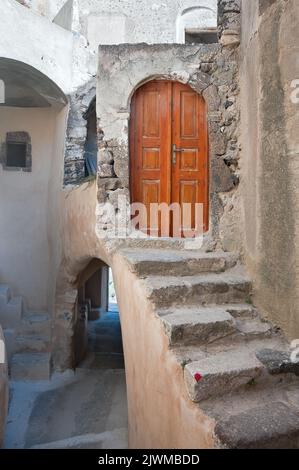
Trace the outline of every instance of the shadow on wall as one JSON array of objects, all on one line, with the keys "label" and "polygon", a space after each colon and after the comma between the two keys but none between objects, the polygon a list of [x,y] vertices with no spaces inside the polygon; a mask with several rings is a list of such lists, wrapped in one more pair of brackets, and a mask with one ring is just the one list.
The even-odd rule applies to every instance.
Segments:
[{"label": "shadow on wall", "polygon": [[97,152],[98,148],[97,141],[97,127],[96,104],[96,98],[94,98],[91,103],[87,111],[83,116],[87,122],[86,129],[87,127],[87,132],[84,149],[85,173],[85,177],[92,176],[96,176],[97,172]]}]

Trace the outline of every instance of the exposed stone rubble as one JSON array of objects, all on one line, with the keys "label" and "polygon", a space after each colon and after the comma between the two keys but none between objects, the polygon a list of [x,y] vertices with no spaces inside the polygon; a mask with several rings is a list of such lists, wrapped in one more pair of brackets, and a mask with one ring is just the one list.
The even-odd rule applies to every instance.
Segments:
[{"label": "exposed stone rubble", "polygon": [[[186,83],[204,97],[207,104],[209,129],[209,141],[211,212],[211,232],[216,244],[220,238],[226,237],[225,249],[233,249],[231,240],[235,238],[234,230],[239,230],[235,221],[239,218],[238,211],[239,161],[240,155],[239,132],[239,99],[238,46],[226,47],[220,44],[179,45],[175,44],[152,45],[140,44],[123,44],[114,46],[102,46],[99,50],[98,101],[97,105],[99,150],[98,155],[98,205],[109,202],[118,210],[118,196],[129,196],[129,150],[128,119],[130,115],[130,98],[146,77],[162,78]],[[104,225],[102,214],[98,214],[98,224]],[[109,231],[109,222],[101,229]],[[123,73],[124,63],[126,67],[126,74]]]},{"label": "exposed stone rubble", "polygon": [[137,275],[148,299],[154,307],[155,314],[161,321],[171,350],[181,365],[186,388],[191,401],[197,404],[206,415],[215,419],[215,439],[218,447],[239,448],[262,448],[299,447],[298,369],[298,365],[291,364],[289,346],[279,330],[262,319],[251,302],[251,284],[238,260],[237,255],[218,251],[210,253],[186,251],[172,246],[168,250],[153,248],[139,248],[124,249],[120,252],[127,262],[129,269]]},{"label": "exposed stone rubble", "polygon": [[0,317],[5,337],[8,356],[8,362],[11,380],[49,380],[51,373],[51,324],[49,315],[47,313],[27,312],[24,307],[24,303],[22,297],[14,297],[10,287],[4,284],[0,284]]},{"label": "exposed stone rubble", "polygon": [[90,105],[96,94],[96,78],[90,80],[87,84],[79,88],[74,94],[70,96],[70,106],[69,110],[66,143],[64,177],[64,184],[79,184],[85,177],[85,167],[84,150],[87,134],[87,123],[85,115]]}]

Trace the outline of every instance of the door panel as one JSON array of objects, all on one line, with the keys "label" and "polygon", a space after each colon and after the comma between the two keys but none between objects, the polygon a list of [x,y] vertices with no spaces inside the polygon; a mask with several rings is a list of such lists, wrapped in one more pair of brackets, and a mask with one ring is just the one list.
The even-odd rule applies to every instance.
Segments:
[{"label": "door panel", "polygon": [[[204,203],[204,229],[208,230],[208,157],[207,134],[206,112],[204,100],[187,85],[163,81],[152,81],[137,90],[132,100],[130,130],[130,176],[131,202],[142,202],[149,209],[151,203],[165,203],[169,205],[175,202],[180,204],[191,203],[192,223],[192,228],[195,228],[195,203]],[[140,229],[147,231],[149,224],[149,219],[142,222]]]},{"label": "door panel", "polygon": [[205,103],[202,97],[185,85],[177,83],[174,83],[173,88],[172,123],[173,127],[172,139],[173,141],[173,150],[177,150],[173,156],[172,175],[172,202],[179,202],[181,206],[185,203],[192,204],[191,211],[192,229],[195,229],[195,203],[203,203],[204,207],[204,230],[208,230],[208,169],[207,128]]}]

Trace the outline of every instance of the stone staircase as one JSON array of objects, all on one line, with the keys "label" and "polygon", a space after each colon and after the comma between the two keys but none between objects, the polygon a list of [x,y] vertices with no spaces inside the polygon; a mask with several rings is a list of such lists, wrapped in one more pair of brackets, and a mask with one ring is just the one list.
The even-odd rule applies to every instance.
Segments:
[{"label": "stone staircase", "polygon": [[14,297],[9,286],[5,284],[0,284],[0,323],[4,331],[9,362],[9,368],[11,380],[49,380],[51,373],[51,323],[48,313],[25,312],[24,303],[22,297]]},{"label": "stone staircase", "polygon": [[299,365],[291,362],[288,344],[279,330],[263,320],[251,302],[252,287],[236,255],[222,252],[201,252],[185,250],[180,246],[164,247],[161,241],[157,246],[122,248],[121,255],[126,261],[130,270],[140,278],[145,294],[154,307],[154,311],[162,323],[171,350],[182,369],[183,378],[190,400],[198,405],[205,414],[215,420],[215,441],[218,448],[299,448]]}]

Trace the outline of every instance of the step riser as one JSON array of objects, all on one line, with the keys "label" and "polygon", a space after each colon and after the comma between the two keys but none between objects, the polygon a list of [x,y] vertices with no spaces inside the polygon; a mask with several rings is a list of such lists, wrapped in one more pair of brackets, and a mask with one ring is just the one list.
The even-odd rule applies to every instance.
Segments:
[{"label": "step riser", "polygon": [[[264,371],[263,367],[250,367],[246,369],[232,371],[220,374],[210,374],[201,372],[200,363],[197,369],[188,369],[188,365],[184,370],[184,377],[188,393],[192,401],[198,403],[205,400],[222,396],[234,392],[247,385],[250,386],[251,381],[257,381],[262,376]],[[195,379],[195,374],[199,373],[202,377],[198,383]]]},{"label": "step riser", "polygon": [[1,288],[0,289],[0,309],[6,305],[4,304],[6,304],[11,300],[12,296],[11,291],[9,287],[5,285]]},{"label": "step riser", "polygon": [[23,320],[22,327],[18,329],[19,334],[22,334],[30,336],[35,336],[33,335],[40,336],[50,336],[51,330],[51,325],[50,321],[44,322],[34,323],[24,322]]},{"label": "step riser", "polygon": [[28,340],[26,339],[22,340],[16,339],[15,346],[15,350],[17,353],[36,352],[49,352],[51,348],[51,344],[50,341],[36,340],[37,339],[32,340]]},{"label": "step riser", "polygon": [[236,332],[235,323],[234,318],[209,323],[187,324],[173,324],[166,315],[162,320],[167,337],[168,337],[170,346],[179,346],[177,345],[190,346],[194,345],[198,346],[210,343],[228,336]]},{"label": "step riser", "polygon": [[31,367],[30,370],[25,369],[22,365],[19,366],[15,365],[11,367],[10,377],[12,381],[45,381],[50,380],[51,374],[50,370],[50,366],[46,366],[42,364],[38,366]]},{"label": "step riser", "polygon": [[10,302],[1,308],[1,305],[0,308],[0,323],[4,329],[16,328],[20,325],[22,318],[23,308],[23,304],[21,300],[19,302],[15,303]]},{"label": "step riser", "polygon": [[251,287],[250,283],[243,283],[234,285],[226,284],[227,283],[222,284],[205,284],[193,285],[192,287],[184,286],[169,286],[164,288],[156,289],[150,294],[150,300],[159,308],[175,306],[179,303],[186,305],[197,304],[201,305],[208,304],[223,304],[240,303],[248,301],[251,293]]},{"label": "step riser", "polygon": [[227,336],[235,332],[233,325],[221,324],[223,325],[217,325],[217,327],[210,325],[203,328],[196,329],[191,327],[181,328],[178,327],[170,332],[166,330],[166,333],[169,339],[170,346],[175,346],[179,345],[188,346],[196,345],[197,346],[207,344],[222,339]]},{"label": "step riser", "polygon": [[51,359],[50,354],[46,353],[37,354],[33,355],[29,353],[25,354],[17,354],[13,356],[10,366],[10,376],[11,380],[18,381],[41,381],[50,380],[51,374]]},{"label": "step riser", "polygon": [[224,272],[227,268],[226,262],[221,260],[213,262],[208,261],[206,262],[187,262],[165,263],[156,263],[144,262],[134,266],[134,270],[139,277],[145,277],[153,275],[168,276],[188,276],[211,272],[215,273],[219,273]]}]

